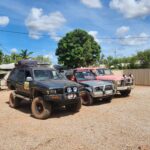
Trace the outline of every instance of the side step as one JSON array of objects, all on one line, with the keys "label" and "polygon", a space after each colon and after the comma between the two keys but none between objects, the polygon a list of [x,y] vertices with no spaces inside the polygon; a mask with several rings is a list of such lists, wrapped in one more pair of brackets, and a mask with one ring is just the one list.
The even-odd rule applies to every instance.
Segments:
[{"label": "side step", "polygon": [[20,95],[15,93],[15,96],[18,98],[23,99],[29,101],[30,101],[30,98]]}]

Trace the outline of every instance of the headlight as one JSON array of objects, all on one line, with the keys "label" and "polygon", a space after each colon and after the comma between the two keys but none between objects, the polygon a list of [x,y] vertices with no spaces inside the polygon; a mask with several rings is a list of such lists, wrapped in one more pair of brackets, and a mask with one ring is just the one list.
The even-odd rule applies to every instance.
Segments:
[{"label": "headlight", "polygon": [[76,92],[78,91],[77,87],[73,87],[73,91]]},{"label": "headlight", "polygon": [[57,93],[56,90],[52,89],[50,91],[49,89],[49,94],[56,94]]},{"label": "headlight", "polygon": [[67,89],[68,94],[69,93],[73,92],[72,91],[72,90],[69,86]]}]

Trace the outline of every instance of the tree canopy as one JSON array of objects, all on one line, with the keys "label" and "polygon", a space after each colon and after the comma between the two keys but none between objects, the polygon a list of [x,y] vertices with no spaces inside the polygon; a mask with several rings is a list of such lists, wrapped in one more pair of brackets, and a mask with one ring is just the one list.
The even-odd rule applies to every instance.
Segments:
[{"label": "tree canopy", "polygon": [[49,57],[45,57],[41,55],[39,55],[31,59],[38,61],[40,63],[45,63],[52,64],[52,63]]},{"label": "tree canopy", "polygon": [[28,50],[26,48],[25,50],[21,50],[20,57],[21,55],[22,59],[27,59],[31,57],[29,56],[33,54],[33,52],[28,52]]},{"label": "tree canopy", "polygon": [[12,53],[8,55],[9,54],[4,54],[2,50],[0,50],[0,64],[4,63],[2,64],[16,63],[20,60],[30,58],[34,60],[36,60],[40,63],[46,63],[51,64],[51,61],[49,57],[46,57],[42,55],[38,56],[31,57],[31,54],[33,54],[33,52],[29,52],[26,48],[26,50],[21,50],[21,51],[20,53],[16,53],[12,52]]},{"label": "tree canopy", "polygon": [[100,58],[101,47],[100,46],[94,39],[94,38],[85,31],[80,29],[77,29],[73,31],[66,34],[66,36],[61,39],[58,44],[58,48],[56,50],[56,56],[58,56],[58,62],[69,68],[81,67],[81,66],[83,67],[95,64],[99,62]]}]

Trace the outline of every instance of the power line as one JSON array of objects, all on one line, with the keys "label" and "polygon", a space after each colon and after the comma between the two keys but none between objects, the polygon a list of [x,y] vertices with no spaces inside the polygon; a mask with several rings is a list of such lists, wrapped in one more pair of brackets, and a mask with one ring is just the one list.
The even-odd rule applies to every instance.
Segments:
[{"label": "power line", "polygon": [[[102,37],[97,39],[110,40],[116,40],[131,39],[146,39],[150,38],[150,36],[132,36],[128,37]],[[6,30],[1,30],[0,28],[0,32],[8,33],[17,34],[25,35],[29,35],[29,33],[27,32],[14,31]],[[40,36],[39,35],[44,36],[48,36],[50,35],[44,34],[41,35],[41,34],[32,33],[31,35],[36,35]],[[62,37],[64,36],[60,36],[58,37]]]}]

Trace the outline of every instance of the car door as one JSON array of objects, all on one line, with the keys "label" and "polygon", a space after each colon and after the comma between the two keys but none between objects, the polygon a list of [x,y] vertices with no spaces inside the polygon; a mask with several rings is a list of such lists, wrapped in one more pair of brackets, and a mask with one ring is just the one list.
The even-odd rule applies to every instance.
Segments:
[{"label": "car door", "polygon": [[16,89],[17,93],[21,94],[21,95],[25,96],[24,87],[25,77],[25,73],[24,69],[18,69],[16,77]]},{"label": "car door", "polygon": [[31,77],[33,79],[32,73],[30,69],[25,69],[25,75],[24,88],[24,95],[28,97],[30,96],[30,86],[32,83],[32,81],[30,82],[26,80],[28,78],[26,77]]}]

